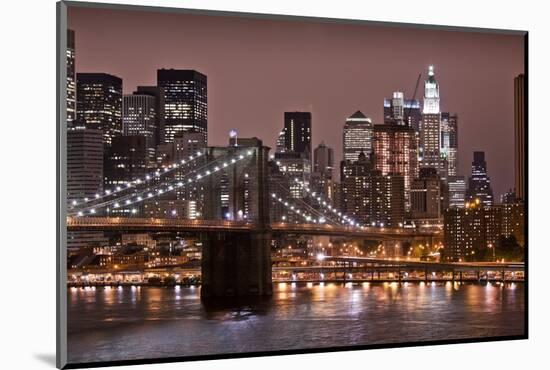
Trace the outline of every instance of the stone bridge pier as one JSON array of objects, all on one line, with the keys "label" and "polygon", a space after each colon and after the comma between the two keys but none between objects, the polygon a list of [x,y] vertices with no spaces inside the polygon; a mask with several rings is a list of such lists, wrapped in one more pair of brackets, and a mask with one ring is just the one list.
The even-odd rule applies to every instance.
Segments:
[{"label": "stone bridge pier", "polygon": [[245,296],[263,296],[272,294],[271,258],[270,251],[271,234],[266,232],[239,233],[235,232],[217,232],[208,234],[204,240],[202,259],[202,277],[201,296],[205,298],[214,297]]},{"label": "stone bridge pier", "polygon": [[[201,297],[206,298],[237,296],[268,296],[272,294],[272,273],[270,245],[271,241],[271,235],[269,214],[268,179],[268,158],[269,148],[264,146],[258,138],[250,139],[237,139],[227,149],[212,149],[211,156],[223,155],[226,150],[230,153],[242,151],[253,151],[252,158],[226,175],[229,180],[229,215],[235,215],[237,210],[247,209],[248,220],[253,226],[253,230],[249,232],[216,232],[204,233],[201,238],[203,242],[202,263],[202,276]],[[219,205],[219,198],[215,195],[220,193],[219,182],[212,181],[206,190],[210,197],[209,215],[215,219],[226,211],[220,212]],[[243,193],[247,194],[247,198],[243,200]]]}]

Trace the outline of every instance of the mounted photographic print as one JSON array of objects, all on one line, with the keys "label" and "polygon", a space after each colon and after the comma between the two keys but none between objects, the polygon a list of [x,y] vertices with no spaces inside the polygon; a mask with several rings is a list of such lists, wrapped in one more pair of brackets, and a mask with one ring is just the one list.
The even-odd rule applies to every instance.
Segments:
[{"label": "mounted photographic print", "polygon": [[526,68],[527,32],[148,7],[60,2],[58,13],[58,366],[64,368],[332,351],[527,338],[527,79]]}]

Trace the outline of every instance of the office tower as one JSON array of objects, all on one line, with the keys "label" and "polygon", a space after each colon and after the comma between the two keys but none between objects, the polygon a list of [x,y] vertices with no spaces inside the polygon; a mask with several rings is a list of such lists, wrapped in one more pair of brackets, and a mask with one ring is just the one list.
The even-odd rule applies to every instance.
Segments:
[{"label": "office tower", "polygon": [[138,86],[135,94],[142,95],[148,95],[154,97],[155,101],[156,123],[156,131],[155,136],[156,140],[155,145],[159,145],[165,143],[165,115],[164,111],[165,107],[164,96],[164,90],[162,87],[154,86]]},{"label": "office tower", "polygon": [[311,190],[327,199],[332,201],[333,197],[333,179],[334,157],[334,150],[331,148],[326,146],[324,142],[321,142],[314,151],[314,170],[311,175]]},{"label": "office tower", "polygon": [[332,174],[334,166],[334,150],[331,148],[326,146],[324,142],[321,142],[314,151],[314,172],[318,172],[324,175],[328,178],[332,178]]},{"label": "office tower", "polygon": [[312,171],[310,159],[306,157],[306,154],[292,151],[288,151],[280,153],[275,153],[275,163],[279,166],[280,172],[289,179],[288,186],[289,184],[290,194],[292,198],[302,198],[306,196],[304,186],[294,180],[297,179],[305,185],[309,187]]},{"label": "office tower", "polygon": [[440,169],[441,165],[440,157],[441,121],[440,101],[439,92],[439,85],[435,79],[433,66],[429,65],[428,78],[425,82],[424,102],[423,106],[421,127],[420,130],[420,143],[422,150],[422,167],[434,167]]},{"label": "office tower", "polygon": [[408,126],[393,124],[382,124],[378,125],[374,125],[374,139],[373,141],[375,169],[380,170],[383,175],[396,174],[401,174],[404,178],[405,199],[406,209],[410,209],[410,189],[412,180],[418,176],[417,142],[414,130]]},{"label": "office tower", "polygon": [[524,74],[519,74],[514,80],[514,114],[515,136],[515,191],[518,198],[525,199],[526,186],[525,169],[525,119],[526,115],[525,110],[525,78]]},{"label": "office tower", "polygon": [[447,181],[449,193],[449,207],[456,208],[463,208],[465,203],[466,197],[466,182],[464,176],[451,176],[453,177],[448,177]]},{"label": "office tower", "polygon": [[396,174],[383,175],[381,171],[374,169],[372,161],[362,152],[356,162],[342,161],[342,180],[338,191],[340,200],[339,205],[344,213],[363,225],[387,227],[397,227],[403,223],[405,212],[404,185],[404,176]]},{"label": "office tower", "polygon": [[147,167],[155,167],[156,163],[155,154],[156,154],[157,130],[157,121],[156,100],[154,96],[141,94],[135,92],[133,95],[123,95],[123,134],[126,136],[144,136],[147,153]]},{"label": "office tower", "polygon": [[373,125],[371,119],[366,117],[362,112],[358,111],[346,119],[343,130],[343,160],[353,162],[357,161],[361,152],[363,152],[366,156],[368,160],[373,150]]},{"label": "office tower", "polygon": [[203,134],[205,143],[207,143],[207,78],[203,73],[193,70],[159,69],[157,72],[157,86],[162,87],[164,91],[164,114],[165,134],[164,138],[165,142],[171,142],[179,135],[185,132],[198,132]]},{"label": "office tower", "polygon": [[487,167],[485,159],[485,153],[481,151],[476,151],[474,154],[474,159],[472,163],[471,175],[469,179],[467,195],[466,200],[471,202],[479,199],[483,205],[488,206],[493,205],[493,194],[490,181],[490,178],[487,174]]},{"label": "office tower", "polygon": [[411,214],[413,219],[430,221],[431,222],[438,222],[442,215],[443,208],[441,202],[442,198],[441,189],[441,180],[435,168],[421,168],[418,179],[414,179],[411,186]]},{"label": "office tower", "polygon": [[72,127],[76,118],[76,87],[75,64],[75,34],[73,30],[67,29],[67,47],[66,54],[67,76],[66,87],[67,117],[67,126]]},{"label": "office tower", "polygon": [[114,137],[122,135],[122,80],[115,76],[104,73],[77,73],[77,123],[79,127],[84,127],[88,129],[100,129],[103,133],[103,142],[106,147],[110,146]]},{"label": "office tower", "polygon": [[419,131],[420,123],[422,115],[419,100],[405,99],[402,92],[394,92],[392,98],[384,98],[384,123],[388,124],[392,123],[403,124],[413,128],[417,132]]},{"label": "office tower", "polygon": [[91,198],[103,191],[103,153],[104,153],[102,132],[100,130],[88,129],[71,129],[67,131],[67,199],[70,201],[76,200],[78,202],[85,198]]},{"label": "office tower", "polygon": [[311,152],[312,118],[310,112],[284,112],[284,136],[285,150],[298,153],[303,153],[307,159],[311,159]]},{"label": "office tower", "polygon": [[446,172],[447,176],[458,176],[458,118],[457,114],[451,114],[447,112],[443,112],[441,115],[441,142],[440,155],[446,160],[447,168]]},{"label": "office tower", "polygon": [[364,153],[361,152],[357,161],[342,161],[341,171],[342,171],[341,187],[342,195],[341,204],[342,212],[361,224],[366,224],[371,222],[371,214],[372,216],[370,189],[372,181],[373,171],[373,166],[371,162]]},{"label": "office tower", "polygon": [[286,151],[285,142],[285,133],[284,128],[279,134],[276,141],[276,152],[279,153],[284,152]]},{"label": "office tower", "polygon": [[512,189],[509,189],[507,192],[501,195],[501,204],[511,204],[516,203],[520,201],[517,197],[515,193]]},{"label": "office tower", "polygon": [[143,178],[147,172],[148,156],[147,140],[145,136],[137,135],[132,136],[119,136],[114,138],[112,144],[105,157],[104,172],[104,187],[110,189],[114,188],[117,186],[123,186],[128,182],[132,181],[138,178]]},{"label": "office tower", "polygon": [[384,175],[379,171],[374,171],[374,175],[371,180],[370,192],[371,214],[370,220],[371,226],[390,227],[401,227],[404,221],[406,209],[405,190],[405,180],[403,175],[399,174],[392,174]]}]

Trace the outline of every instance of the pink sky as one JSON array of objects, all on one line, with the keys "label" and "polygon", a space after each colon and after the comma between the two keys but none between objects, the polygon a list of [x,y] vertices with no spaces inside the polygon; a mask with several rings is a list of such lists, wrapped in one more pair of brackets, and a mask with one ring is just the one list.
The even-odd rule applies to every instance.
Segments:
[{"label": "pink sky", "polygon": [[[442,110],[459,113],[459,173],[468,177],[474,150],[484,150],[496,197],[514,185],[513,78],[524,70],[523,36],[489,33],[446,31],[357,24],[345,24],[298,20],[269,20],[229,16],[206,16],[122,10],[93,9],[69,7],[68,24],[76,33],[76,72],[105,72],[123,78],[124,91],[129,94],[139,85],[155,85],[157,68],[196,69],[208,76],[208,120],[209,144],[226,144],[229,130],[236,127],[241,137],[257,136],[272,148],[283,125],[283,112],[294,110],[312,111],[313,146],[323,141],[335,149],[336,161],[340,161],[342,149],[342,127],[347,117],[359,109],[377,123],[381,123],[384,97],[389,97],[394,90],[404,91],[407,98],[411,98],[418,74],[422,73],[422,82],[426,77],[428,64],[433,64],[440,89]],[[416,98],[422,98],[424,88],[421,83]]]}]

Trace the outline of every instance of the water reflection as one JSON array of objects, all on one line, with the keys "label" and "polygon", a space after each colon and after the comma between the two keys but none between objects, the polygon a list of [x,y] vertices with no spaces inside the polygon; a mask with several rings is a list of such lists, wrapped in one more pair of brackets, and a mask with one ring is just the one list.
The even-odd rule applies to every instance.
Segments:
[{"label": "water reflection", "polygon": [[68,312],[69,359],[76,362],[119,360],[123,359],[256,351],[349,345],[450,339],[523,334],[524,284],[482,285],[450,283],[373,283],[368,282],[340,284],[330,283],[294,283],[275,284],[272,298],[208,300],[200,300],[200,287],[129,287],[86,289],[68,289]]}]

